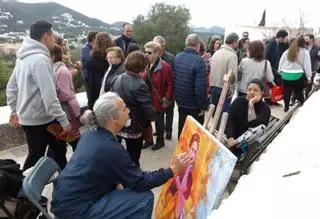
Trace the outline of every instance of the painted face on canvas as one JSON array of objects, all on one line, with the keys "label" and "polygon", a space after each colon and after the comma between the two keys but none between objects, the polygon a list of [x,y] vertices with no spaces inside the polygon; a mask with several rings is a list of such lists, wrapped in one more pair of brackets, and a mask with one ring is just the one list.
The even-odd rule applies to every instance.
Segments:
[{"label": "painted face on canvas", "polygon": [[192,160],[194,160],[196,156],[198,150],[198,146],[199,146],[197,141],[193,141],[191,148],[190,156]]}]

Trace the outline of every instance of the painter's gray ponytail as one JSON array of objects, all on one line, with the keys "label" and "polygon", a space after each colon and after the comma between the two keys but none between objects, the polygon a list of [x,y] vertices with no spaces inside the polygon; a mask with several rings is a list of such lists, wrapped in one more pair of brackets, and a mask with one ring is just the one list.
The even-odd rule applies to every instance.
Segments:
[{"label": "painter's gray ponytail", "polygon": [[106,92],[106,93],[100,96],[96,101],[93,107],[93,110],[86,110],[80,120],[85,126],[90,126],[97,125],[104,128],[105,127],[106,119],[111,116],[116,114],[117,112],[117,105],[115,101],[119,98],[118,94],[113,92]]}]

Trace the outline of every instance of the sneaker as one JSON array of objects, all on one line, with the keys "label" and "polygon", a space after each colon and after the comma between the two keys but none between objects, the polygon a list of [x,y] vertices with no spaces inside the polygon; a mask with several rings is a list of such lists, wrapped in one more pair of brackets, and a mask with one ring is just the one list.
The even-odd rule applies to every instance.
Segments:
[{"label": "sneaker", "polygon": [[162,144],[157,143],[155,144],[150,148],[154,151],[157,150],[158,150],[165,146],[166,145]]},{"label": "sneaker", "polygon": [[143,143],[142,149],[145,149],[149,147],[154,145],[153,141],[145,141],[144,145]]},{"label": "sneaker", "polygon": [[289,109],[289,107],[285,107],[284,110],[284,112],[287,112]]},{"label": "sneaker", "polygon": [[165,137],[167,140],[171,140],[172,138],[172,133],[171,132],[167,132],[165,136]]}]

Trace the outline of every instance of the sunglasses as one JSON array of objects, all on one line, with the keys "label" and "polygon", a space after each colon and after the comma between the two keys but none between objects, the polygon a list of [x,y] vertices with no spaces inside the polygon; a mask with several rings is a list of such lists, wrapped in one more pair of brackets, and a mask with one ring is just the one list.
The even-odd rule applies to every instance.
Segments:
[{"label": "sunglasses", "polygon": [[153,53],[150,51],[144,51],[145,54],[151,55]]}]

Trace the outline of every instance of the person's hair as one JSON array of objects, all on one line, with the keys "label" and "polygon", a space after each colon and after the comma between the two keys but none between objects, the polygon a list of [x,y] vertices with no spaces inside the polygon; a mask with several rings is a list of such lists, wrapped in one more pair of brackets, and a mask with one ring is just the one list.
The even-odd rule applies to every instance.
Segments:
[{"label": "person's hair", "polygon": [[186,39],[185,43],[186,47],[196,47],[199,43],[200,45],[200,37],[196,34],[192,33],[194,34],[189,34]]},{"label": "person's hair", "polygon": [[102,32],[100,32],[96,35],[92,50],[92,55],[101,54],[106,55],[106,50],[110,47],[114,46],[114,42],[111,38],[109,34]]},{"label": "person's hair", "polygon": [[148,42],[144,45],[145,50],[146,49],[151,49],[154,51],[152,52],[159,53],[160,53],[161,49],[161,45],[157,42],[152,41]]},{"label": "person's hair", "polygon": [[[249,35],[249,32],[248,31],[244,31],[242,34],[242,36],[247,35]],[[245,38],[247,38],[246,36]]]},{"label": "person's hair", "polygon": [[39,42],[45,33],[53,34],[52,29],[52,24],[47,21],[43,20],[38,20],[30,26],[30,38]]},{"label": "person's hair", "polygon": [[189,148],[193,147],[192,146],[192,143],[196,141],[199,145],[200,141],[200,137],[198,133],[194,133],[192,136],[190,141],[189,142]]},{"label": "person's hair", "polygon": [[111,47],[106,50],[106,54],[108,54],[110,52],[115,52],[117,57],[121,59],[121,62],[124,61],[124,55],[120,47],[116,46],[112,47]]},{"label": "person's hair", "polygon": [[261,61],[265,59],[265,46],[263,42],[259,40],[257,40],[249,43],[249,45],[248,49],[250,58],[252,58],[257,61]]},{"label": "person's hair", "polygon": [[215,37],[211,39],[209,44],[208,53],[209,51],[212,56],[215,51],[214,50],[215,43],[218,41],[221,41],[221,39],[217,37]]},{"label": "person's hair", "polygon": [[127,22],[125,22],[124,24],[123,22],[122,29],[124,29],[126,25],[128,25],[132,26],[133,25]]},{"label": "person's hair", "polygon": [[199,53],[201,56],[205,53],[206,49],[206,47],[203,41],[201,39],[200,42],[200,46]]},{"label": "person's hair", "polygon": [[279,30],[276,34],[276,38],[282,38],[280,37],[284,38],[288,36],[288,32],[285,30]]},{"label": "person's hair", "polygon": [[153,39],[153,41],[159,43],[159,44],[164,46],[165,44],[166,46],[166,42],[164,38],[165,37],[163,37],[159,35],[157,37],[156,35]]},{"label": "person's hair", "polygon": [[294,41],[296,38],[292,37],[293,38],[290,38],[288,42],[288,46],[290,47],[290,46]]},{"label": "person's hair", "polygon": [[289,47],[287,57],[290,62],[294,62],[298,60],[298,56],[299,54],[300,48],[305,48],[305,41],[303,37],[301,36],[300,36],[294,40]]},{"label": "person's hair", "polygon": [[140,46],[138,44],[130,42],[127,48],[126,55],[127,57],[128,55],[129,54],[134,51],[139,51],[140,50]]},{"label": "person's hair", "polygon": [[257,84],[262,92],[264,91],[264,84],[262,80],[260,79],[253,79],[250,81],[249,82],[247,86],[247,88],[248,88],[250,84]]},{"label": "person's hair", "polygon": [[56,43],[57,44],[60,46],[63,46],[63,38],[59,36],[57,36],[55,37]]},{"label": "person's hair", "polygon": [[314,41],[315,40],[315,36],[312,34],[306,34],[306,36],[308,36],[310,40]]},{"label": "person's hair", "polygon": [[119,97],[117,93],[111,92],[106,92],[97,99],[93,107],[93,110],[86,110],[80,119],[81,123],[85,126],[91,126],[96,125],[103,128],[105,127],[106,120],[111,117],[113,117],[117,118],[118,116],[118,110],[117,106],[116,101]]},{"label": "person's hair", "polygon": [[87,40],[89,43],[93,41],[94,40],[96,35],[97,35],[98,32],[96,31],[89,31],[89,33],[87,35]]},{"label": "person's hair", "polygon": [[228,44],[237,43],[239,39],[239,36],[235,33],[229,33],[231,34],[227,35],[225,42],[225,44]]},{"label": "person's hair", "polygon": [[50,50],[50,55],[53,59],[54,57],[53,61],[54,63],[57,62],[62,61],[62,58],[63,54],[61,46],[57,44],[55,44],[54,48]]},{"label": "person's hair", "polygon": [[123,65],[125,69],[126,70],[135,73],[139,73],[144,71],[148,64],[148,59],[146,55],[143,52],[139,51],[134,51],[130,53],[126,58]]}]

